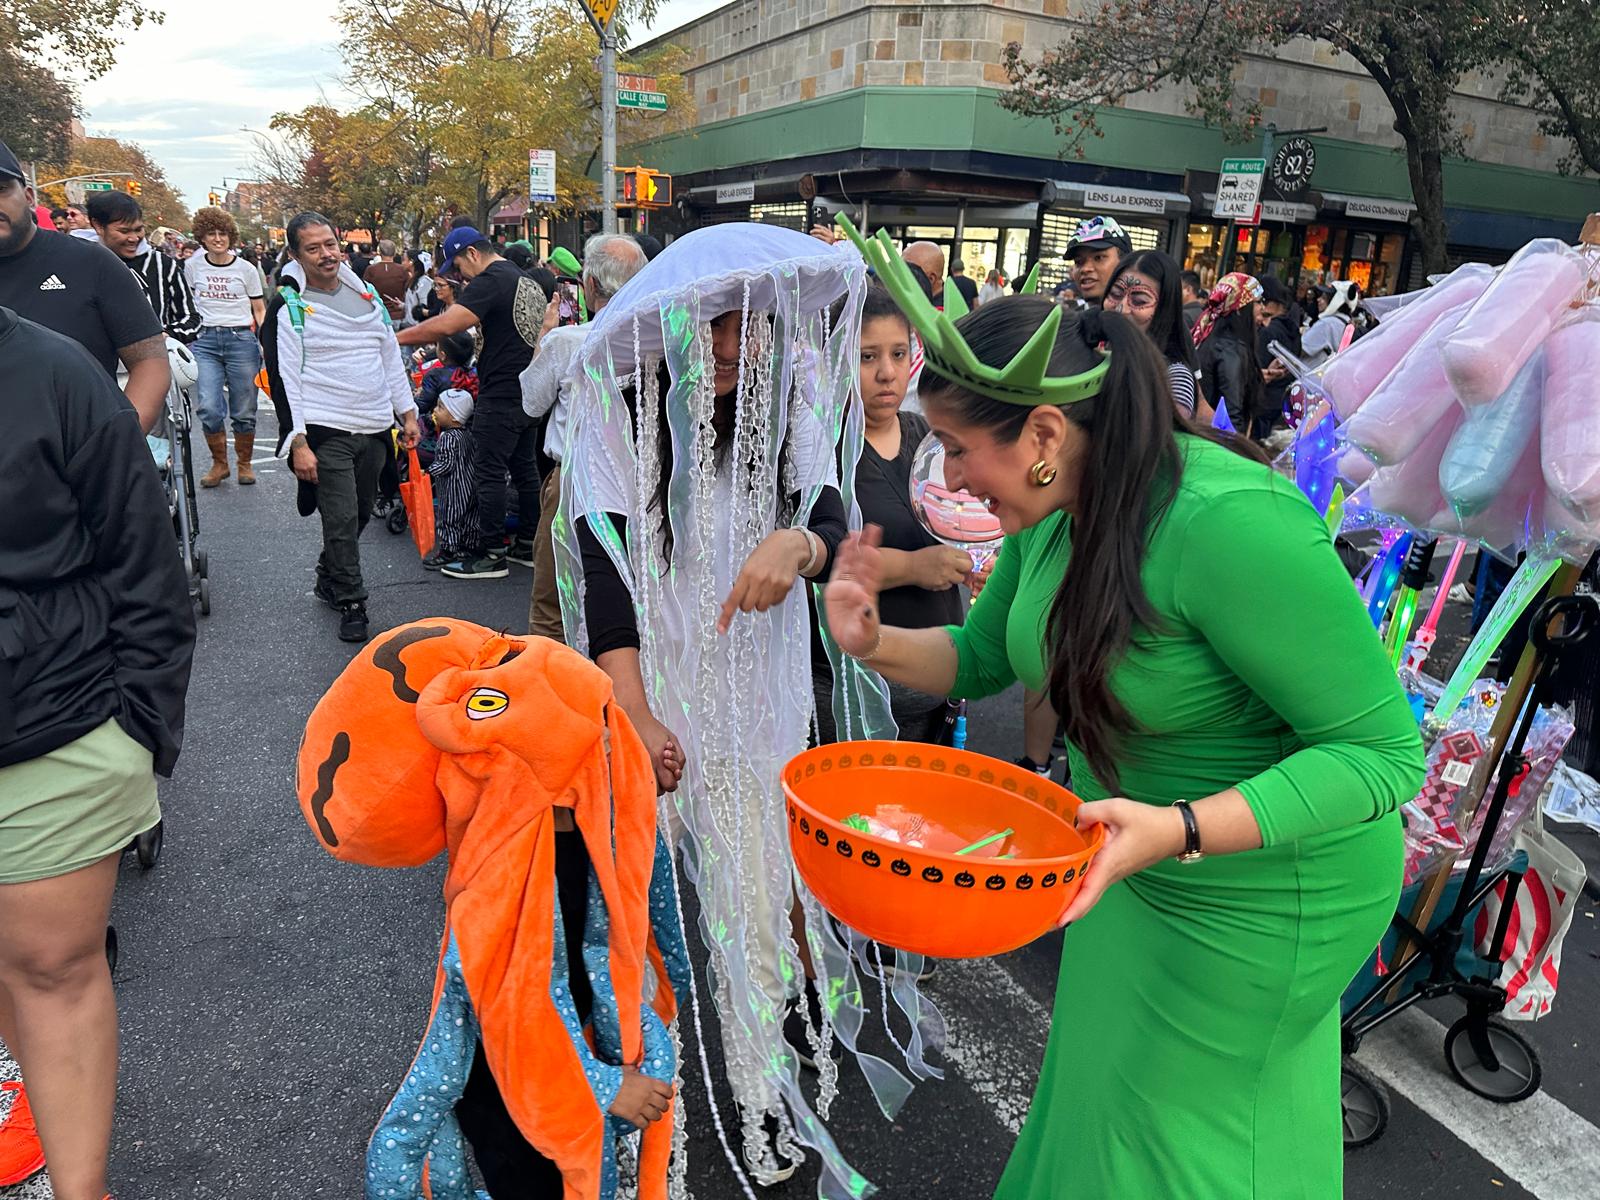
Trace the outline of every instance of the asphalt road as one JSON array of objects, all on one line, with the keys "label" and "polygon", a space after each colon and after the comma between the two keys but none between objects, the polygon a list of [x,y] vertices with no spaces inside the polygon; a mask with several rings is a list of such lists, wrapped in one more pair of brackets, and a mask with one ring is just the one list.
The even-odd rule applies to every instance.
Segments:
[{"label": "asphalt road", "polygon": [[[272,1200],[360,1195],[363,1143],[413,1053],[427,1012],[442,915],[440,866],[389,872],[342,865],[321,851],[305,827],[291,789],[294,753],[309,709],[355,651],[335,638],[336,617],[310,596],[318,526],[294,515],[292,477],[264,462],[255,489],[228,484],[201,497],[202,540],[210,552],[214,613],[201,621],[185,751],[175,779],[161,790],[168,838],[160,866],[145,874],[126,861],[115,914],[123,954],[117,980],[124,1035],[113,1172],[117,1200]],[[1590,1200],[1600,1193],[1600,1070],[1593,1016],[1600,1006],[1600,919],[1586,897],[1568,941],[1555,1014],[1524,1030],[1542,1054],[1546,1082],[1540,1101],[1501,1109],[1470,1097],[1445,1078],[1436,1028],[1422,1018],[1374,1038],[1363,1052],[1394,1086],[1394,1121],[1381,1142],[1347,1156],[1347,1197],[1537,1197],[1541,1200]],[[1047,938],[998,961],[947,965],[928,987],[948,1018],[953,1042],[946,1081],[921,1085],[892,1125],[880,1117],[859,1077],[849,1072],[829,1125],[854,1164],[889,1196],[958,1200],[988,1196],[1002,1169],[1042,1054],[1060,955],[1058,938]],[[441,613],[519,631],[524,629],[530,574],[515,567],[509,580],[461,583],[421,572],[408,541],[372,525],[362,543],[375,629]],[[712,1134],[698,1083],[689,1082],[691,1183],[702,1200],[740,1195]],[[1020,698],[1014,693],[974,706],[969,746],[1007,758],[1020,752]],[[805,1173],[766,1195],[797,1198],[815,1194]],[[47,1194],[38,1186],[0,1192],[0,1200]],[[1448,1024],[1457,1014],[1442,1004],[1433,1015]]]}]

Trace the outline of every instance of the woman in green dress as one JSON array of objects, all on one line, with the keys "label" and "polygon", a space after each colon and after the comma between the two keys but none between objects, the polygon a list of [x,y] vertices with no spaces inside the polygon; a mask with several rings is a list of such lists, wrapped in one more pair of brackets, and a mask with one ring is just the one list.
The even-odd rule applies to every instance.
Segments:
[{"label": "woman in green dress", "polygon": [[993,302],[953,325],[896,284],[899,264],[881,243],[858,243],[917,324],[926,346],[925,415],[946,446],[949,483],[984,497],[1009,535],[989,583],[961,628],[905,630],[879,624],[877,553],[871,531],[846,543],[826,595],[827,622],[842,648],[902,685],[975,699],[1020,682],[1047,693],[1063,716],[1083,822],[1104,824],[1107,841],[1069,910],[1052,1031],[1032,1108],[996,1194],[1002,1200],[1084,1197],[1328,1200],[1342,1196],[1338,998],[1386,929],[1402,882],[1400,805],[1420,787],[1425,759],[1402,692],[1320,518],[1291,482],[1175,415],[1161,358],[1140,332],[1115,314],[1070,314],[1027,296]]}]

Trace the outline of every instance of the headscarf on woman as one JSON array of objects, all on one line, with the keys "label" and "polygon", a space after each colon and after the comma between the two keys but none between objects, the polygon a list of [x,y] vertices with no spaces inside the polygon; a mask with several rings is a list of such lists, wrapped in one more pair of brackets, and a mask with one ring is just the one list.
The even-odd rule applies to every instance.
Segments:
[{"label": "headscarf on woman", "polygon": [[1204,343],[1218,320],[1262,299],[1263,290],[1257,278],[1242,272],[1230,272],[1220,278],[1205,300],[1200,316],[1196,319],[1192,332],[1194,345],[1198,347]]}]

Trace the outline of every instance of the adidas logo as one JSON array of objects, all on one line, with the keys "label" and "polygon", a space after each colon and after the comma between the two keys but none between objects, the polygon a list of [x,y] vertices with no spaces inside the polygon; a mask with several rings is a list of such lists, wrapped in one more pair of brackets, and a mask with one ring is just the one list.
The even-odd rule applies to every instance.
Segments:
[{"label": "adidas logo", "polygon": [[67,290],[66,285],[55,275],[53,274],[39,285],[39,291]]}]

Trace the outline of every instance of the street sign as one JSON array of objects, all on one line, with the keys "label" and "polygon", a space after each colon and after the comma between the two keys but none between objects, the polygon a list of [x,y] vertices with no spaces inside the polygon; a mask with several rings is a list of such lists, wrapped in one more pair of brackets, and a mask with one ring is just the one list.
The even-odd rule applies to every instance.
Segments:
[{"label": "street sign", "polygon": [[716,203],[720,205],[727,204],[750,203],[755,200],[755,185],[753,181],[747,182],[716,186]]},{"label": "street sign", "polygon": [[616,94],[618,107],[622,108],[655,111],[666,111],[668,107],[668,99],[666,94],[653,91],[641,91],[626,89],[619,87]]},{"label": "street sign", "polygon": [[1317,161],[1315,148],[1308,138],[1298,136],[1287,139],[1276,151],[1271,164],[1271,180],[1281,199],[1291,200],[1296,198],[1306,190],[1313,176]]},{"label": "street sign", "polygon": [[529,150],[529,188],[528,197],[530,203],[554,203],[556,199],[556,156],[554,150]]},{"label": "street sign", "polygon": [[643,75],[628,73],[619,73],[617,77],[617,88],[624,90],[642,92],[659,92],[658,79],[655,75]]},{"label": "street sign", "polygon": [[582,0],[583,5],[590,15],[592,19],[599,27],[603,28],[609,25],[619,5],[619,0]]},{"label": "street sign", "polygon": [[108,191],[113,190],[113,185],[110,181],[102,180],[88,180],[83,182],[83,188],[86,192],[99,191]]},{"label": "street sign", "polygon": [[1222,160],[1217,192],[1212,214],[1217,218],[1250,221],[1255,217],[1266,167],[1266,159],[1236,159]]}]

